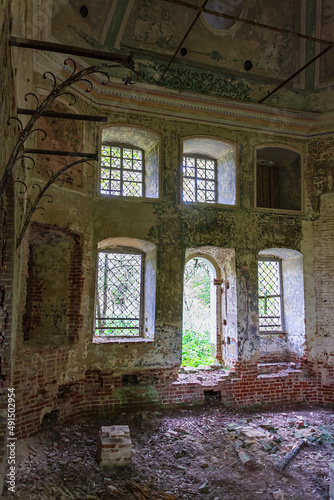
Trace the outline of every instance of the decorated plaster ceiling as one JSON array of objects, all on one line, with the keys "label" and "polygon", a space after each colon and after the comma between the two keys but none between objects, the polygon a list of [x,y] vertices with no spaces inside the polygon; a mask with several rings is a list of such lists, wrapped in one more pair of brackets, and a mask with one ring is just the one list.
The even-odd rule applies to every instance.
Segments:
[{"label": "decorated plaster ceiling", "polygon": [[[54,0],[51,30],[52,40],[62,43],[111,51],[133,52],[140,83],[244,101],[257,102],[269,92],[296,72],[327,45],[316,44],[293,35],[229,20],[209,14],[201,13],[186,39],[181,43],[199,10],[167,0],[73,0],[62,2],[62,7]],[[268,25],[329,40],[333,40],[334,22],[334,4],[332,0],[214,0],[208,0],[206,7],[212,10]],[[334,48],[296,77],[269,100],[267,104],[291,108],[315,111],[324,107],[317,102],[323,93],[328,105],[328,87],[334,84]],[[195,7],[201,6],[204,0],[185,0],[186,4]]]}]

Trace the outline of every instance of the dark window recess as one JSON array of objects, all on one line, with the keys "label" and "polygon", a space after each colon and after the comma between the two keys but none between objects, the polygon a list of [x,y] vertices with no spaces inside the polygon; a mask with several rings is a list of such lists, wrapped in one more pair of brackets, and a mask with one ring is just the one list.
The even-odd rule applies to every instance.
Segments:
[{"label": "dark window recess", "polygon": [[137,375],[131,374],[129,375],[122,375],[121,377],[122,385],[128,386],[129,385],[137,385],[139,384],[138,380]]},{"label": "dark window recess", "polygon": [[188,202],[217,203],[217,161],[211,158],[194,155],[185,155],[183,158],[183,201]]},{"label": "dark window recess", "polygon": [[257,152],[256,177],[257,181],[256,190],[256,206],[260,208],[264,208],[284,210],[296,210],[300,211],[302,208],[302,182],[301,155],[297,152],[285,148],[273,147],[260,148]]},{"label": "dark window recess", "polygon": [[283,327],[282,314],[283,297],[282,292],[282,282],[281,261],[268,259],[269,260],[260,260],[258,263],[258,290],[259,312],[259,328],[260,332],[282,331]]},{"label": "dark window recess", "polygon": [[41,427],[49,427],[55,425],[57,422],[60,414],[60,410],[58,409],[57,409],[45,414],[43,418],[41,423]]},{"label": "dark window recess", "polygon": [[144,150],[130,146],[107,144],[103,144],[101,151],[101,166],[100,189],[101,194],[120,196],[141,197],[145,197],[144,187],[145,169]]},{"label": "dark window recess", "polygon": [[221,391],[208,390],[204,390],[204,397],[206,402],[210,404],[220,404],[221,398]]},{"label": "dark window recess", "polygon": [[275,208],[279,208],[279,192],[278,171],[278,167],[275,165],[271,165],[257,164],[257,207]]},{"label": "dark window recess", "polygon": [[131,337],[140,336],[142,332],[143,303],[142,299],[143,295],[143,275],[144,271],[143,254],[139,253],[131,253],[118,251],[114,252],[103,251],[98,253],[98,271],[96,301],[95,335],[101,335]]}]

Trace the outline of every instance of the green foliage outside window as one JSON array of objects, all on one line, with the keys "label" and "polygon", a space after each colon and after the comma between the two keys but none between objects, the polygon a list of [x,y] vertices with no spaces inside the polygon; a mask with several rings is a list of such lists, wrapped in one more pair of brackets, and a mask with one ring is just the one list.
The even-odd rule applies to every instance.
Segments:
[{"label": "green foliage outside window", "polygon": [[188,261],[185,267],[184,279],[183,326],[182,361],[182,366],[191,366],[196,367],[200,365],[210,365],[216,361],[210,352],[210,316],[212,312],[210,309],[210,283],[212,278],[208,266],[201,260],[195,258]]}]

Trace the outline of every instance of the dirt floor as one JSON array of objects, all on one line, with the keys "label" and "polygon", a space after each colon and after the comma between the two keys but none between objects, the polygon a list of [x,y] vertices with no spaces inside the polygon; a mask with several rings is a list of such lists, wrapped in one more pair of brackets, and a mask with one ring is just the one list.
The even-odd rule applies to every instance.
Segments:
[{"label": "dirt floor", "polygon": [[[203,408],[162,412],[140,412],[133,414],[123,414],[111,419],[104,419],[93,423],[81,421],[70,425],[52,427],[43,431],[39,435],[17,442],[17,459],[16,492],[5,491],[3,498],[59,500],[76,499],[88,500],[113,498],[117,499],[164,500],[201,498],[211,500],[306,500],[329,499],[329,471],[328,462],[334,461],[334,410],[315,407],[298,406],[260,412],[225,409],[213,398]],[[100,425],[129,425],[132,444],[132,466],[101,470],[96,461],[96,448]],[[283,458],[303,438],[306,444],[282,473],[277,468]]]}]

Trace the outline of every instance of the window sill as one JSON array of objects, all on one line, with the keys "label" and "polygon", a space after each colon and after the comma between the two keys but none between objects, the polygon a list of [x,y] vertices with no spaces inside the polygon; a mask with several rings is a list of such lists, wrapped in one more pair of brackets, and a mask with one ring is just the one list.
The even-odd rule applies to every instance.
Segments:
[{"label": "window sill", "polygon": [[105,343],[114,344],[135,343],[141,343],[145,344],[154,342],[154,339],[152,339],[141,337],[118,337],[104,336],[102,337],[94,336],[92,340],[93,345],[94,344],[107,344]]},{"label": "window sill", "polygon": [[151,202],[149,203],[157,202],[161,202],[163,198],[159,197],[155,198],[151,197],[136,196],[132,196],[110,195],[98,193],[96,199],[101,200],[116,201],[135,202]]},{"label": "window sill", "polygon": [[254,206],[254,211],[261,212],[277,214],[281,214],[286,215],[284,214],[300,216],[305,215],[305,210],[303,209],[288,209],[278,208],[260,207]]},{"label": "window sill", "polygon": [[260,331],[259,334],[262,335],[281,335],[285,336],[288,335],[288,332],[284,331]]},{"label": "window sill", "polygon": [[204,208],[217,208],[232,209],[236,209],[240,208],[239,205],[235,204],[231,205],[227,204],[214,203],[196,202],[189,202],[181,201],[181,206],[187,207]]}]

